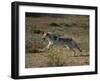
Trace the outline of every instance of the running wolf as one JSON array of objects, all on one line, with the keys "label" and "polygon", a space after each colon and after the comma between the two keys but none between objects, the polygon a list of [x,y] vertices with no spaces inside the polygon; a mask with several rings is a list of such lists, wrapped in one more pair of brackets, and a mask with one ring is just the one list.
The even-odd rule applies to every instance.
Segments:
[{"label": "running wolf", "polygon": [[71,38],[67,38],[56,35],[51,32],[46,32],[48,33],[43,33],[42,39],[44,39],[48,40],[48,44],[45,48],[45,49],[49,49],[50,47],[51,46],[55,44],[59,45],[63,45],[67,47],[69,47],[69,49],[73,51],[75,55],[77,49],[79,52],[83,52],[82,51],[79,47],[77,43]]}]

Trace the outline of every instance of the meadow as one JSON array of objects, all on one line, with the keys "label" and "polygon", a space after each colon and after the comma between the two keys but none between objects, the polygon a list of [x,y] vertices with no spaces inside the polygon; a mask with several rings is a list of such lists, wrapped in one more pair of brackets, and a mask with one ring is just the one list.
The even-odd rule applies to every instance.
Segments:
[{"label": "meadow", "polygon": [[[54,14],[56,15],[52,14],[32,13],[26,13],[25,24],[25,58],[25,67],[28,68],[45,67],[50,67],[67,66],[78,66],[89,65],[89,46],[89,16],[87,15],[79,15],[59,14],[60,15]],[[40,53],[39,49],[43,49],[48,43],[48,42],[46,39],[45,41],[41,39],[42,35],[41,32],[51,32],[57,35],[59,35],[65,37],[69,37],[73,39],[77,42],[79,46],[82,50],[82,52],[76,53],[78,54],[74,56],[72,51],[62,46],[57,46],[55,45],[53,46],[48,50],[41,52]]]}]

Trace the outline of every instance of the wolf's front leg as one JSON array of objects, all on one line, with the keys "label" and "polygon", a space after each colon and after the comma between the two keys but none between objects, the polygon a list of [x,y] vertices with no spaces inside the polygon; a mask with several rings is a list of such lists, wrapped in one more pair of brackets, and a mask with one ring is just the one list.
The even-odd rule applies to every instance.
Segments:
[{"label": "wolf's front leg", "polygon": [[53,46],[53,42],[50,41],[46,47],[46,49],[49,49],[52,44]]},{"label": "wolf's front leg", "polygon": [[48,50],[50,47],[51,46],[53,45],[53,42],[49,41],[48,45],[44,48],[40,50],[43,51]]},{"label": "wolf's front leg", "polygon": [[41,49],[40,50],[40,51],[44,51],[49,49],[52,44],[48,44],[45,48]]}]

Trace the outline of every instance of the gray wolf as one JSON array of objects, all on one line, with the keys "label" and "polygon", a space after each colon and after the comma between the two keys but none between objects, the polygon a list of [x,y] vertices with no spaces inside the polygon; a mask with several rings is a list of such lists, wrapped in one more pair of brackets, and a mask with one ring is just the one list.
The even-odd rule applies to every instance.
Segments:
[{"label": "gray wolf", "polygon": [[71,38],[62,37],[54,34],[51,32],[46,32],[48,33],[43,33],[42,39],[44,39],[48,40],[48,44],[45,48],[45,49],[49,49],[50,47],[51,46],[55,44],[59,45],[63,45],[67,47],[69,47],[70,50],[74,52],[75,55],[77,49],[79,52],[83,52],[82,51],[79,47],[77,43]]}]

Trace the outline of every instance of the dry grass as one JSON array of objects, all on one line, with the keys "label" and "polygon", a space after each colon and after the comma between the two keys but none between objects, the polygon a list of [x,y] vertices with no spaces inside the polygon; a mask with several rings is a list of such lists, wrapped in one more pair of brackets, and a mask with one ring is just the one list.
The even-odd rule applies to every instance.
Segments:
[{"label": "dry grass", "polygon": [[[65,15],[61,17],[58,16],[54,17],[53,17],[49,15],[47,16],[41,16],[33,17],[35,16],[26,17],[26,33],[25,38],[26,47],[25,66],[26,68],[41,67],[47,67],[64,66],[73,66],[88,65],[89,63],[89,16],[85,16],[71,15]],[[77,53],[77,55],[74,55],[73,52],[66,48],[61,46],[56,46],[56,45],[50,48],[50,49],[43,52],[41,52],[38,50],[43,48],[47,45],[47,41],[42,41],[41,38],[41,32],[44,32],[42,31],[47,32],[52,32],[58,35],[61,35],[65,37],[71,37],[77,42],[79,46],[82,50],[82,52],[81,53]]]},{"label": "dry grass", "polygon": [[84,65],[88,65],[89,63],[89,55],[88,54],[78,53],[78,55],[76,56],[72,53],[74,52],[72,52],[67,49],[67,51],[65,48],[61,48],[57,47],[56,48],[52,48],[47,51],[48,52],[36,53],[27,53],[26,56],[26,67],[28,68],[33,67],[31,68],[36,67],[47,67],[62,66],[75,66],[78,65],[76,66]]}]

